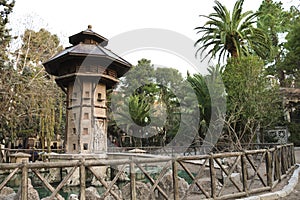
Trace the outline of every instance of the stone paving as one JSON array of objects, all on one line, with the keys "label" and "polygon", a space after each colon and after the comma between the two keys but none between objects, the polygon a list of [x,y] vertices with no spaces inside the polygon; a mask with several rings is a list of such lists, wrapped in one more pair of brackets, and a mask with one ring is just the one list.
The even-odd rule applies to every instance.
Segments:
[{"label": "stone paving", "polygon": [[291,193],[287,196],[279,199],[282,200],[299,200],[300,198],[300,178],[298,178],[298,182],[296,186],[293,190],[292,193]]},{"label": "stone paving", "polygon": [[[293,190],[288,196],[281,198],[279,199],[282,200],[299,200],[300,198],[300,173],[298,177],[298,182],[294,189]],[[300,149],[297,149],[295,152],[296,161],[299,165],[300,163]]]}]

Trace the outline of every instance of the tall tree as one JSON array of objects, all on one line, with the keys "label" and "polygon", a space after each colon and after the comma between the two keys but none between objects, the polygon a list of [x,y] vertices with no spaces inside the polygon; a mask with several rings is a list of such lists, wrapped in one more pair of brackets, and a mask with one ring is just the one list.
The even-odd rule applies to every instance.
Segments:
[{"label": "tall tree", "polygon": [[215,67],[211,66],[206,70],[210,73],[206,75],[196,74],[192,75],[194,76],[188,75],[187,80],[191,85],[197,97],[200,116],[199,125],[198,135],[200,140],[206,147],[214,145],[217,141],[217,139],[222,128],[222,122],[220,123],[221,116],[225,114],[226,106],[225,95],[225,89],[223,84],[221,75],[223,71],[223,67],[220,67],[220,65],[216,65]]},{"label": "tall tree", "polygon": [[258,17],[257,23],[258,27],[262,29],[266,33],[270,36],[271,40],[271,52],[270,57],[266,60],[268,73],[273,75],[277,77],[282,87],[287,86],[286,81],[286,76],[288,76],[291,71],[291,65],[284,65],[280,64],[285,57],[286,49],[285,40],[282,38],[284,34],[291,32],[293,25],[297,23],[300,14],[298,9],[293,6],[288,10],[284,10],[282,2],[276,2],[272,0],[264,0],[260,6],[258,10],[260,14]]},{"label": "tall tree", "polygon": [[205,57],[210,56],[214,59],[218,54],[219,60],[229,56],[238,57],[245,55],[255,54],[265,59],[269,54],[270,41],[267,35],[260,29],[255,26],[255,18],[259,15],[250,11],[242,12],[244,0],[237,0],[231,14],[225,6],[218,1],[216,1],[216,6],[213,7],[215,11],[207,16],[199,15],[208,19],[208,21],[202,26],[196,27],[197,33],[202,34],[200,39],[196,40],[195,46],[199,44],[201,46],[197,49],[196,55],[200,52],[201,57],[207,49],[209,50]]},{"label": "tall tree", "polygon": [[130,71],[125,74],[125,77],[127,78],[122,78],[122,84],[120,84],[123,91],[127,91],[131,93],[128,94],[124,94],[126,95],[130,95],[140,87],[144,85],[149,85],[154,82],[153,81],[152,79],[155,73],[154,71],[154,67],[151,63],[151,61],[143,58],[144,59],[139,60],[137,65],[132,67]]},{"label": "tall tree", "polygon": [[[52,139],[56,139],[53,136],[62,134],[62,128],[64,127],[62,118],[63,108],[62,104],[64,95],[61,90],[57,87],[53,77],[49,77],[42,65],[46,60],[62,49],[60,42],[57,36],[42,28],[37,32],[32,30],[26,29],[22,37],[22,47],[16,51],[17,58],[15,65],[20,74],[22,74],[25,79],[23,83],[26,87],[24,94],[32,98],[26,98],[30,105],[26,112],[29,116],[35,116],[32,120],[32,124],[36,126],[33,129],[35,135],[37,132],[44,150],[46,143],[49,152],[50,150],[50,144]],[[20,130],[24,131],[24,128]]]},{"label": "tall tree", "polygon": [[11,65],[10,69],[5,71],[7,78],[0,80],[4,83],[2,96],[3,102],[0,102],[1,109],[3,112],[1,114],[1,131],[4,138],[8,136],[13,140],[17,137],[23,137],[25,141],[29,136],[38,136],[41,140],[44,148],[46,141],[48,144],[48,148],[50,148],[50,143],[53,138],[55,133],[61,133],[64,126],[62,118],[63,118],[63,95],[61,91],[56,85],[53,78],[49,77],[42,66],[42,62],[46,59],[50,57],[61,48],[59,41],[57,36],[53,35],[48,31],[42,29],[38,32],[27,29],[22,37],[22,46],[16,52],[14,62],[10,64],[15,66],[13,67]]},{"label": "tall tree", "polygon": [[[111,123],[114,127],[118,126],[126,130],[125,132],[131,131],[136,136],[141,136],[142,132],[147,133],[153,137],[147,142],[156,141],[156,144],[162,145],[163,140],[172,139],[176,133],[180,122],[179,103],[174,92],[180,89],[180,83],[184,80],[179,72],[180,71],[170,68],[157,68],[155,69],[150,60],[145,59],[141,59],[136,66],[133,67],[125,76],[119,85],[121,85],[120,90],[111,95],[114,100],[112,107],[115,107],[114,112],[116,112],[115,121]],[[115,132],[120,133],[117,129],[110,127],[110,129],[114,129]],[[123,98],[118,98],[121,94]]]},{"label": "tall tree", "polygon": [[209,125],[211,114],[211,100],[209,92],[207,85],[205,76],[204,76],[200,74],[196,74],[192,76],[189,75],[186,80],[190,83],[196,94],[199,106],[200,115],[201,119],[200,118],[199,135],[202,138],[206,137],[205,136],[205,134]]},{"label": "tall tree", "polygon": [[232,140],[236,148],[242,149],[241,143],[251,143],[256,137],[257,130],[261,129],[262,130],[266,129],[278,124],[280,119],[282,116],[281,100],[278,94],[279,92],[278,88],[270,85],[264,73],[264,64],[262,60],[258,59],[258,57],[251,56],[249,57],[244,57],[239,60],[230,59],[226,66],[225,70],[222,76],[226,88],[227,96],[227,115],[225,119],[226,132]]},{"label": "tall tree", "polygon": [[17,59],[15,65],[19,67],[21,74],[25,68],[32,70],[36,67],[41,69],[41,63],[45,62],[48,58],[52,56],[56,53],[62,50],[58,36],[49,32],[48,30],[42,28],[38,31],[31,30],[27,28],[22,36],[21,35],[23,45],[15,52]]},{"label": "tall tree", "polygon": [[10,135],[8,134],[7,130],[12,129],[17,125],[17,121],[14,120],[9,114],[13,111],[15,103],[15,99],[19,97],[14,95],[14,91],[12,90],[11,86],[14,82],[15,72],[12,67],[8,61],[8,55],[7,48],[11,40],[11,36],[9,32],[10,31],[7,27],[9,20],[9,16],[13,9],[15,1],[3,0],[0,3],[0,107],[1,111],[0,116],[0,138],[2,142],[6,137]]},{"label": "tall tree", "polygon": [[280,63],[278,64],[278,68],[284,70],[285,75],[289,76],[289,78],[286,78],[284,84],[286,86],[296,87],[300,88],[300,36],[299,34],[300,30],[300,21],[299,23],[300,15],[292,26],[290,31],[289,32],[286,37],[287,42],[284,44],[285,50],[286,48],[286,53],[284,57]]},{"label": "tall tree", "polygon": [[11,36],[9,32],[10,31],[7,27],[9,20],[8,18],[10,13],[12,12],[15,2],[14,0],[10,1],[11,0],[1,0],[0,3],[0,67],[2,68],[5,61],[6,61],[7,57],[7,51],[6,53],[7,46],[9,43],[11,39]]}]

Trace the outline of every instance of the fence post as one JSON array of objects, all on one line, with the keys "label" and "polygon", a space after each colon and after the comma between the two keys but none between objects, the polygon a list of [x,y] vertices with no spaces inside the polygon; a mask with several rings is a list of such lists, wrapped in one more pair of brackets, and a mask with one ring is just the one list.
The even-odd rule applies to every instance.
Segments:
[{"label": "fence post", "polygon": [[80,164],[80,170],[79,168],[80,172],[80,200],[85,200],[85,196],[87,195],[85,195],[86,183],[86,175],[85,164],[84,166],[85,162],[85,160],[86,159],[82,158],[79,160],[81,161]]},{"label": "fence post", "polygon": [[277,179],[280,183],[281,180],[281,167],[282,169],[281,164],[281,152],[279,147],[277,146],[275,147],[276,151],[276,156],[277,170],[276,168]]},{"label": "fence post", "polygon": [[286,172],[288,172],[290,168],[290,164],[291,156],[289,149],[289,147],[287,144],[285,147],[286,161]]},{"label": "fence post", "polygon": [[275,149],[273,153],[274,165],[274,176],[276,181],[279,180],[279,170],[278,161],[278,157],[277,153],[278,154],[277,148],[275,145]]},{"label": "fence post", "polygon": [[279,145],[279,148],[277,148],[279,154],[277,155],[278,157],[277,156],[278,160],[278,166],[279,168],[278,169],[279,183],[282,179],[282,147],[281,149]]},{"label": "fence post", "polygon": [[4,155],[2,155],[2,145],[0,145],[0,162],[3,162],[4,164]]},{"label": "fence post", "polygon": [[271,154],[269,150],[267,150],[266,157],[266,164],[267,180],[267,185],[271,187],[271,191],[273,187],[272,174],[272,163]]},{"label": "fence post", "polygon": [[282,165],[280,166],[282,166],[281,170],[282,174],[286,174],[288,168],[287,166],[287,162],[289,158],[288,157],[286,145],[282,146],[281,147],[281,159]]},{"label": "fence post", "polygon": [[293,167],[296,163],[295,153],[294,144],[291,145],[292,159],[292,165]]},{"label": "fence post", "polygon": [[245,152],[244,151],[242,155],[241,156],[242,175],[243,189],[244,193],[245,191],[248,197],[248,192],[247,177],[248,176],[247,169],[247,165],[245,156]]},{"label": "fence post", "polygon": [[294,154],[293,156],[293,150],[292,145],[288,145],[287,147],[288,153],[288,158],[289,156],[288,163],[288,169],[290,169],[293,165],[293,158]]},{"label": "fence post", "polygon": [[210,168],[211,184],[211,196],[214,200],[216,197],[216,172],[214,166],[214,161],[213,154],[211,154],[210,157],[209,162]]},{"label": "fence post", "polygon": [[174,196],[174,200],[179,200],[178,181],[178,167],[176,162],[177,162],[176,158],[174,159],[173,159],[172,163],[173,179]]},{"label": "fence post", "polygon": [[23,160],[22,163],[22,170],[21,187],[21,200],[27,200],[28,198],[28,168],[27,164],[28,164],[26,160]]},{"label": "fence post", "polygon": [[134,160],[133,162],[132,158],[131,156],[130,169],[130,180],[131,196],[131,200],[136,200],[136,180],[135,180],[136,178],[134,166]]}]

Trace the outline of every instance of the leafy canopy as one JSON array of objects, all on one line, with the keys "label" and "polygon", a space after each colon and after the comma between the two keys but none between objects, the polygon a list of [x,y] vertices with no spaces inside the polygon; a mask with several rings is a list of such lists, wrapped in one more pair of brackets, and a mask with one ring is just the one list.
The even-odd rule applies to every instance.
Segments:
[{"label": "leafy canopy", "polygon": [[7,55],[6,49],[8,45],[11,40],[11,36],[9,32],[10,31],[7,27],[7,25],[9,21],[9,14],[12,12],[15,2],[14,0],[13,1],[5,0],[1,0],[0,3],[0,64],[1,64],[0,68],[2,68],[4,63],[5,59],[7,59]]},{"label": "leafy canopy", "polygon": [[242,8],[244,0],[238,0],[235,4],[232,13],[223,5],[218,1],[216,1],[216,6],[213,7],[215,11],[207,16],[201,15],[199,16],[207,18],[208,21],[202,26],[197,27],[194,29],[198,30],[197,34],[204,34],[196,41],[195,46],[200,45],[200,46],[196,52],[196,56],[199,52],[202,57],[206,50],[208,50],[208,52],[203,59],[211,55],[210,59],[215,58],[218,54],[219,58],[218,61],[220,62],[221,58],[232,56],[233,57],[238,57],[245,55],[255,54],[265,59],[269,54],[270,39],[264,33],[262,30],[254,26],[255,20],[259,13],[254,13],[251,11],[242,12]]},{"label": "leafy canopy", "polygon": [[222,75],[227,94],[227,115],[225,121],[227,131],[231,136],[235,136],[233,140],[234,142],[251,143],[255,136],[257,128],[269,128],[277,124],[282,116],[281,105],[281,100],[278,94],[279,91],[277,87],[273,87],[268,81],[268,80],[264,74],[264,64],[262,60],[255,56],[249,56],[247,57],[243,57],[239,60],[233,59],[229,59],[223,74]]}]

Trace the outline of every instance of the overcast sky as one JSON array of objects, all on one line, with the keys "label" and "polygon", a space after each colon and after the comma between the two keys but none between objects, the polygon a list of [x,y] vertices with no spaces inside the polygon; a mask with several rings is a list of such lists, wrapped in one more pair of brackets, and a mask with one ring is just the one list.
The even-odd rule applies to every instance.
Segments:
[{"label": "overcast sky", "polygon": [[[14,9],[14,13],[11,18],[11,21],[15,34],[20,34],[25,25],[33,28],[38,29],[44,26],[53,33],[58,34],[64,45],[68,45],[68,36],[72,35],[86,29],[89,24],[93,25],[93,30],[98,33],[109,39],[129,31],[146,28],[166,29],[182,35],[194,41],[199,37],[194,28],[203,24],[204,20],[199,17],[199,15],[207,15],[213,11],[214,0],[189,0],[185,1],[173,0],[105,0],[49,0],[45,1],[37,0],[16,0],[16,4]],[[153,63],[160,65],[185,65],[183,61],[165,52],[154,50],[146,50],[140,49],[123,56],[133,64],[141,57],[146,57],[152,60]],[[244,11],[249,10],[256,11],[261,3],[261,0],[245,0],[244,5]],[[231,10],[236,0],[220,0],[227,8]],[[299,4],[299,0],[283,0],[285,8],[293,4]],[[169,59],[169,63],[164,61]]]}]

